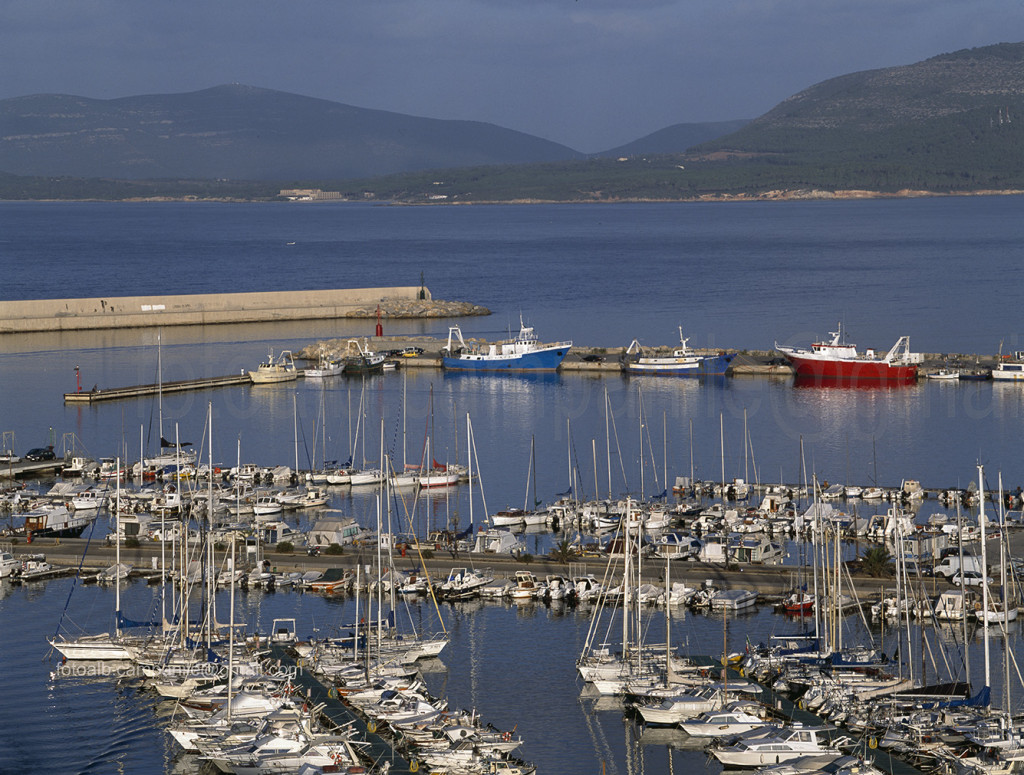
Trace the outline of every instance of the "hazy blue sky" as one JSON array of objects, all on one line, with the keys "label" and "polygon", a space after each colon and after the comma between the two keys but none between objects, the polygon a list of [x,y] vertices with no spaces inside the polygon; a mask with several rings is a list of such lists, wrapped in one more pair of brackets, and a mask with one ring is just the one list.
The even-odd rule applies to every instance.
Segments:
[{"label": "hazy blue sky", "polygon": [[359,106],[437,118],[479,120],[530,133],[588,153],[610,148],[676,123],[756,117],[786,97],[818,81],[849,72],[910,63],[952,50],[1024,40],[1024,0],[174,0],[4,0],[0,12],[0,99],[38,93],[61,93],[100,98],[192,91],[231,82],[283,90]]}]

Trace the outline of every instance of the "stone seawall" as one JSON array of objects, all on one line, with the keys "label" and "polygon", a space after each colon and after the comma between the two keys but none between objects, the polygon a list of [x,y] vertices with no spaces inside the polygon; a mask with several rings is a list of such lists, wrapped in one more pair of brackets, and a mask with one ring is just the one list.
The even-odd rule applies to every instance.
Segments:
[{"label": "stone seawall", "polygon": [[[428,289],[417,286],[404,287],[154,296],[134,296],[76,299],[0,301],[0,333],[9,333],[187,325],[196,325],[293,320],[372,317],[379,303],[384,317],[427,317],[439,314],[488,314],[485,310],[464,304],[472,311],[459,311],[458,307],[449,308],[450,302],[434,302]],[[429,314],[435,305],[442,307],[444,312]]]}]

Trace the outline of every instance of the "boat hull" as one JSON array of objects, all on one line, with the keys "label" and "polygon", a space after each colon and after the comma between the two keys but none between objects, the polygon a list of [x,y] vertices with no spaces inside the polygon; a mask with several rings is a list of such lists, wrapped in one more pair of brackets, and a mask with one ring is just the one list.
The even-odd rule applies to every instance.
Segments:
[{"label": "boat hull", "polygon": [[918,368],[916,364],[895,364],[880,360],[865,359],[849,360],[831,360],[810,358],[788,353],[784,355],[790,362],[798,379],[811,381],[866,382],[912,383],[916,381]]},{"label": "boat hull", "polygon": [[271,372],[269,371],[249,371],[250,380],[254,384],[272,384],[296,380],[298,374],[294,371]]},{"label": "boat hull", "polygon": [[59,652],[67,660],[77,661],[81,660],[92,661],[128,661],[134,658],[133,652],[121,643],[107,635],[85,637],[71,641],[54,639],[49,641],[51,646]]}]

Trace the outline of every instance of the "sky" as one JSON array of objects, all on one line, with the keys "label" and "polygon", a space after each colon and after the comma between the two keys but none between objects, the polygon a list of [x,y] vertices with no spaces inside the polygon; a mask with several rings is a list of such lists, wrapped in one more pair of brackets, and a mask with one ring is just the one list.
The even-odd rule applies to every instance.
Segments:
[{"label": "sky", "polygon": [[610,149],[674,124],[754,118],[793,94],[820,81],[854,71],[909,64],[953,50],[1024,40],[1024,0],[174,0],[4,0],[0,8],[0,99],[52,92],[104,99],[147,94],[190,92],[230,82],[275,89],[363,107],[432,118],[482,121],[548,139],[587,153]]}]

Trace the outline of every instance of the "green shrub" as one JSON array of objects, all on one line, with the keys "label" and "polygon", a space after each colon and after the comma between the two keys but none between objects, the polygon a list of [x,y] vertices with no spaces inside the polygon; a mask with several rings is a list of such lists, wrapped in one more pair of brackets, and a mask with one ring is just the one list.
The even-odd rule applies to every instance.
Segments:
[{"label": "green shrub", "polygon": [[345,552],[342,546],[336,543],[332,543],[325,549],[325,554],[330,555],[341,555]]},{"label": "green shrub", "polygon": [[125,539],[124,544],[126,548],[140,548],[140,542],[138,538],[134,536],[130,536]]},{"label": "green shrub", "polygon": [[429,549],[425,549],[421,551],[421,556],[425,559],[432,559],[434,555],[433,550]]},{"label": "green shrub", "polygon": [[275,549],[277,553],[290,554],[294,552],[294,547],[292,542],[286,541],[282,541],[277,544]]}]

